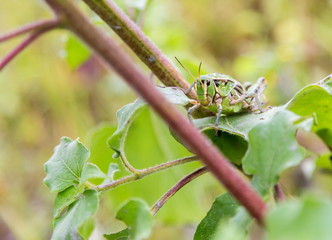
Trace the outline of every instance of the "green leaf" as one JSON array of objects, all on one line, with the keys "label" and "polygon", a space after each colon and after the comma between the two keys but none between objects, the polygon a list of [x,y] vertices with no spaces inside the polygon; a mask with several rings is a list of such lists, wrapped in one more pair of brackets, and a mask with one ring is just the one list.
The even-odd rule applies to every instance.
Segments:
[{"label": "green leaf", "polygon": [[107,144],[107,139],[115,132],[116,128],[116,127],[109,124],[102,124],[95,128],[90,131],[88,135],[88,146],[90,150],[91,153],[90,158],[90,162],[96,164],[103,172],[107,172],[109,168],[109,165],[113,159],[112,158],[114,151],[109,148]]},{"label": "green leaf", "polygon": [[223,131],[218,132],[217,137],[214,129],[209,129],[204,131],[204,133],[220,150],[232,163],[239,165],[241,164],[241,161],[247,150],[248,146],[248,142],[241,137],[237,135],[233,135],[227,132],[221,132]]},{"label": "green leaf", "polygon": [[266,219],[267,233],[267,240],[293,240],[297,239],[306,240],[330,240],[332,235],[332,230],[331,226],[332,218],[332,205],[331,201],[321,196],[308,196],[303,199],[297,199],[281,204],[269,212]]},{"label": "green leaf", "polygon": [[[247,150],[248,144],[248,133],[255,125],[260,123],[269,121],[277,112],[283,111],[283,107],[274,107],[262,113],[244,113],[232,115],[223,116],[220,118],[220,122],[216,128],[216,124],[215,126],[216,117],[209,117],[197,119],[193,120],[195,126],[203,132],[220,150],[229,160],[235,164],[240,165],[241,161]],[[219,131],[216,135],[216,130],[217,128]]]},{"label": "green leaf", "polygon": [[67,212],[58,218],[54,219],[54,232],[53,230],[52,240],[75,239],[80,239],[78,231],[80,227],[88,221],[94,215],[97,210],[98,206],[98,201],[99,203],[97,192],[93,190],[86,190],[79,198],[78,200],[71,204],[68,208]]},{"label": "green leaf", "polygon": [[286,104],[286,108],[300,116],[315,116],[316,120],[317,128],[321,129],[325,128],[332,129],[332,124],[331,126],[332,118],[332,96],[331,77],[329,77],[317,83],[307,86],[298,92],[293,99],[292,99]]},{"label": "green leaf", "polygon": [[231,221],[227,222],[223,222],[220,227],[219,225],[215,235],[211,238],[214,240],[246,240],[246,230],[243,228],[242,228],[235,223]]},{"label": "green leaf", "polygon": [[332,156],[331,152],[329,153],[327,153],[320,156],[318,158],[316,161],[316,166],[320,168],[322,168],[326,170],[332,170]]},{"label": "green leaf", "polygon": [[332,147],[332,108],[332,79],[331,75],[315,84],[312,84],[304,88],[297,93],[294,98],[289,101],[286,105],[287,109],[301,116],[314,116],[315,120],[315,124],[313,129],[323,140],[331,149]]},{"label": "green leaf", "polygon": [[109,240],[130,240],[130,232],[128,228],[125,229],[119,232],[110,234],[105,234],[104,237]]},{"label": "green leaf", "polygon": [[80,183],[83,183],[89,179],[96,178],[103,178],[103,179],[107,177],[107,175],[101,171],[97,165],[90,163],[86,163],[85,165],[84,163],[83,170],[81,176]]},{"label": "green leaf", "polygon": [[326,129],[327,128],[323,129],[319,129],[316,133],[325,143],[329,148],[331,151],[332,149],[332,128],[330,129]]},{"label": "green leaf", "polygon": [[78,232],[83,239],[89,239],[89,238],[92,233],[94,229],[94,222],[93,218],[90,218],[82,224],[78,229]]},{"label": "green leaf", "polygon": [[89,58],[91,54],[89,49],[87,48],[85,44],[81,42],[78,38],[71,34],[70,34],[66,40],[65,45],[65,49],[66,53],[65,58],[67,62],[71,69],[75,69],[81,65],[83,63]]},{"label": "green leaf", "polygon": [[249,147],[247,152],[242,161],[244,171],[248,174],[254,174],[253,181],[255,187],[264,195],[278,180],[279,174],[285,169],[299,163],[304,158],[304,153],[301,148],[297,143],[296,138],[296,132],[297,126],[293,124],[299,117],[288,111],[283,111],[275,114],[275,116],[270,120],[266,122],[257,124],[248,134],[249,140]]},{"label": "green leaf", "polygon": [[73,140],[67,137],[63,137],[60,142],[60,143],[55,149],[54,153],[50,159],[44,165],[47,175],[44,180],[44,183],[49,187],[51,191],[61,191],[71,186],[79,183],[85,162],[88,160],[90,154],[88,149],[77,139]]},{"label": "green leaf", "polygon": [[184,106],[190,103],[192,100],[185,95],[183,90],[179,88],[175,87],[159,87],[157,88],[164,97],[171,103],[177,105]]},{"label": "green leaf", "polygon": [[244,113],[226,116],[222,116],[220,119],[220,124],[216,127],[215,125],[216,117],[209,117],[197,119],[193,121],[196,127],[203,131],[210,129],[217,129],[232,134],[237,135],[247,140],[248,138],[248,132],[255,126],[260,123],[266,122],[270,120],[276,113],[283,110],[283,107],[274,107],[262,113]]},{"label": "green leaf", "polygon": [[[120,109],[117,113],[118,123],[118,127],[112,136],[108,140],[108,146],[118,153],[123,152],[124,144],[127,132],[132,122],[135,117],[143,108],[146,104],[142,99],[138,99],[134,102],[126,105]],[[189,104],[191,100],[187,97],[181,89],[173,87],[158,87],[158,89],[171,103],[183,106]]]},{"label": "green leaf", "polygon": [[143,201],[139,200],[131,200],[124,205],[117,213],[116,218],[122,221],[126,224],[128,228],[121,231],[121,232],[105,235],[106,239],[123,239],[138,240],[147,238],[150,235],[152,227],[152,216],[147,205]]},{"label": "green leaf", "polygon": [[59,217],[59,216],[64,210],[66,208],[75,201],[77,200],[77,198],[80,194],[80,192],[73,186],[68,188],[63,191],[58,193],[56,197],[53,212],[53,216],[54,218]]},{"label": "green leaf", "polygon": [[214,239],[215,234],[218,229],[218,226],[227,222],[231,217],[235,216],[237,210],[239,206],[237,202],[232,198],[230,194],[226,193],[216,198],[211,208],[208,212],[204,219],[200,222],[197,228],[194,236],[194,240],[207,240]]},{"label": "green leaf", "polygon": [[108,144],[110,148],[119,153],[123,152],[125,137],[128,129],[132,122],[134,118],[138,113],[146,104],[143,100],[139,99],[138,98],[135,102],[128,104],[123,107],[117,112],[118,126],[117,130],[114,133],[108,140]]}]

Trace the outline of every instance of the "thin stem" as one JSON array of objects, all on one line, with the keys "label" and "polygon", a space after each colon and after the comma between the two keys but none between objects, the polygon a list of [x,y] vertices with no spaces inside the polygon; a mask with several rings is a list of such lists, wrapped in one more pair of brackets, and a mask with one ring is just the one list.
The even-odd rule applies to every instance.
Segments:
[{"label": "thin stem", "polygon": [[111,67],[151,106],[168,125],[173,132],[177,135],[179,139],[205,163],[209,169],[228,190],[248,211],[260,224],[263,224],[264,217],[267,210],[267,207],[263,200],[220,151],[201,133],[192,124],[181,112],[164,97],[141,71],[132,62],[129,58],[108,35],[97,28],[76,8],[70,0],[45,0],[55,12],[61,13],[61,17],[66,20],[67,27],[71,30],[98,54],[104,59],[107,64]]},{"label": "thin stem", "polygon": [[163,170],[176,166],[181,165],[185,163],[187,163],[198,160],[198,157],[196,156],[190,156],[192,157],[187,157],[171,161],[161,164],[156,166],[150,167],[144,170],[140,170],[140,173],[145,176],[145,175],[157,172],[161,170]]},{"label": "thin stem", "polygon": [[131,175],[125,177],[121,179],[115,181],[109,184],[102,185],[96,187],[96,190],[100,191],[104,191],[109,190],[123,184],[131,182],[140,179],[144,177],[163,170],[183,164],[198,160],[197,156],[193,156],[191,157],[187,157],[175,160],[168,162],[155,166],[141,170]]},{"label": "thin stem", "polygon": [[207,167],[202,167],[200,168],[186,176],[177,183],[160,198],[154,205],[151,210],[151,213],[154,215],[158,212],[169,199],[178,191],[188,183],[205,173],[209,171],[208,170]]},{"label": "thin stem", "polygon": [[48,26],[40,29],[32,33],[28,36],[17,46],[11,51],[2,59],[0,61],[0,71],[12,60],[20,53],[29,45],[40,36],[44,33],[56,27],[58,25],[53,22],[54,24]]},{"label": "thin stem", "polygon": [[0,43],[12,38],[16,37],[25,33],[29,32],[33,30],[38,30],[50,27],[50,26],[54,26],[59,24],[59,22],[57,19],[54,19],[50,20],[40,20],[21,26],[9,32],[0,35]]},{"label": "thin stem", "polygon": [[134,174],[138,174],[139,172],[139,170],[133,167],[129,162],[124,154],[120,154],[120,158],[123,164],[127,170]]},{"label": "thin stem", "polygon": [[21,52],[36,39],[44,32],[45,32],[45,30],[41,30],[36,32],[35,32],[30,35],[23,40],[20,44],[7,54],[4,58],[0,60],[0,71],[16,56]]},{"label": "thin stem", "polygon": [[[166,86],[175,86],[184,89],[188,89],[189,85],[188,83],[175,68],[172,63],[168,60],[156,45],[155,46],[142,31],[140,27],[125,14],[113,1],[105,0],[83,0],[91,9],[111,27],[114,31],[135,53],[151,70]],[[196,93],[192,90],[189,97],[196,98]]]}]

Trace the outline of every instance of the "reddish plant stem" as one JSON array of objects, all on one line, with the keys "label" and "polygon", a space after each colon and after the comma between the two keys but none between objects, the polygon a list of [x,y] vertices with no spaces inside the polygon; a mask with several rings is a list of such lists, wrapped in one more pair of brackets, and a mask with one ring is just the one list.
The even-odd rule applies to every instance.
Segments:
[{"label": "reddish plant stem", "polygon": [[0,35],[0,43],[10,39],[18,36],[24,34],[33,30],[35,31],[59,24],[59,22],[57,19],[51,20],[41,20],[30,23],[22,26],[16,29],[6,33]]},{"label": "reddish plant stem", "polygon": [[151,210],[151,213],[154,215],[158,212],[169,199],[178,191],[188,183],[200,176],[208,171],[207,167],[202,167],[191,173],[183,178],[177,183],[160,198],[154,205]]},{"label": "reddish plant stem", "polygon": [[23,40],[20,44],[7,54],[4,58],[0,60],[0,71],[15,57],[21,52],[36,39],[44,32],[45,32],[45,30],[41,30],[36,32],[35,32],[30,35]]},{"label": "reddish plant stem", "polygon": [[3,58],[0,61],[0,71],[12,60],[20,53],[29,45],[40,36],[44,33],[54,28],[59,25],[59,22],[54,20],[53,19],[52,24],[49,24],[43,26],[43,27],[33,32],[28,36],[17,46],[11,51]]},{"label": "reddish plant stem", "polygon": [[206,164],[208,168],[224,185],[229,191],[248,211],[258,222],[262,224],[267,207],[262,199],[244,179],[236,169],[232,165],[208,139],[194,127],[190,121],[184,116],[162,95],[142,72],[137,69],[137,68],[123,51],[103,32],[88,21],[69,0],[45,0],[50,6],[54,10],[61,14],[70,29],[100,55],[106,62],[109,66],[113,67],[124,80],[144,98],[169,126],[178,137]]}]

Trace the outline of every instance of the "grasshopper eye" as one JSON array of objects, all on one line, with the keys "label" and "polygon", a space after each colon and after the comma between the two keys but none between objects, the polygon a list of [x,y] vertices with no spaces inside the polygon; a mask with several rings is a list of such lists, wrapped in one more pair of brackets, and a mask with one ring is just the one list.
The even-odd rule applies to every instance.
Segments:
[{"label": "grasshopper eye", "polygon": [[220,83],[220,81],[216,79],[213,80],[216,87],[219,87]]},{"label": "grasshopper eye", "polygon": [[204,86],[206,84],[208,87],[210,84],[210,80],[202,80],[201,82]]}]

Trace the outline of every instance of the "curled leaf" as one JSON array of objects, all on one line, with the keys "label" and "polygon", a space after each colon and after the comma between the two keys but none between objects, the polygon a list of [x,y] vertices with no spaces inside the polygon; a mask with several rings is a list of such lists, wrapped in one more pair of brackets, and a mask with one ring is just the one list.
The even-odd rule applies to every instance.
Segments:
[{"label": "curled leaf", "polygon": [[[124,149],[124,144],[126,137],[127,132],[131,124],[138,113],[144,108],[146,104],[143,100],[139,98],[134,102],[126,105],[120,109],[117,113],[118,123],[118,127],[112,136],[108,139],[108,143],[109,147],[113,149],[117,153],[114,157],[120,157],[119,153],[122,153]],[[171,103],[184,106],[191,102],[190,100],[184,93],[181,89],[173,87],[158,87],[158,89]]]}]

